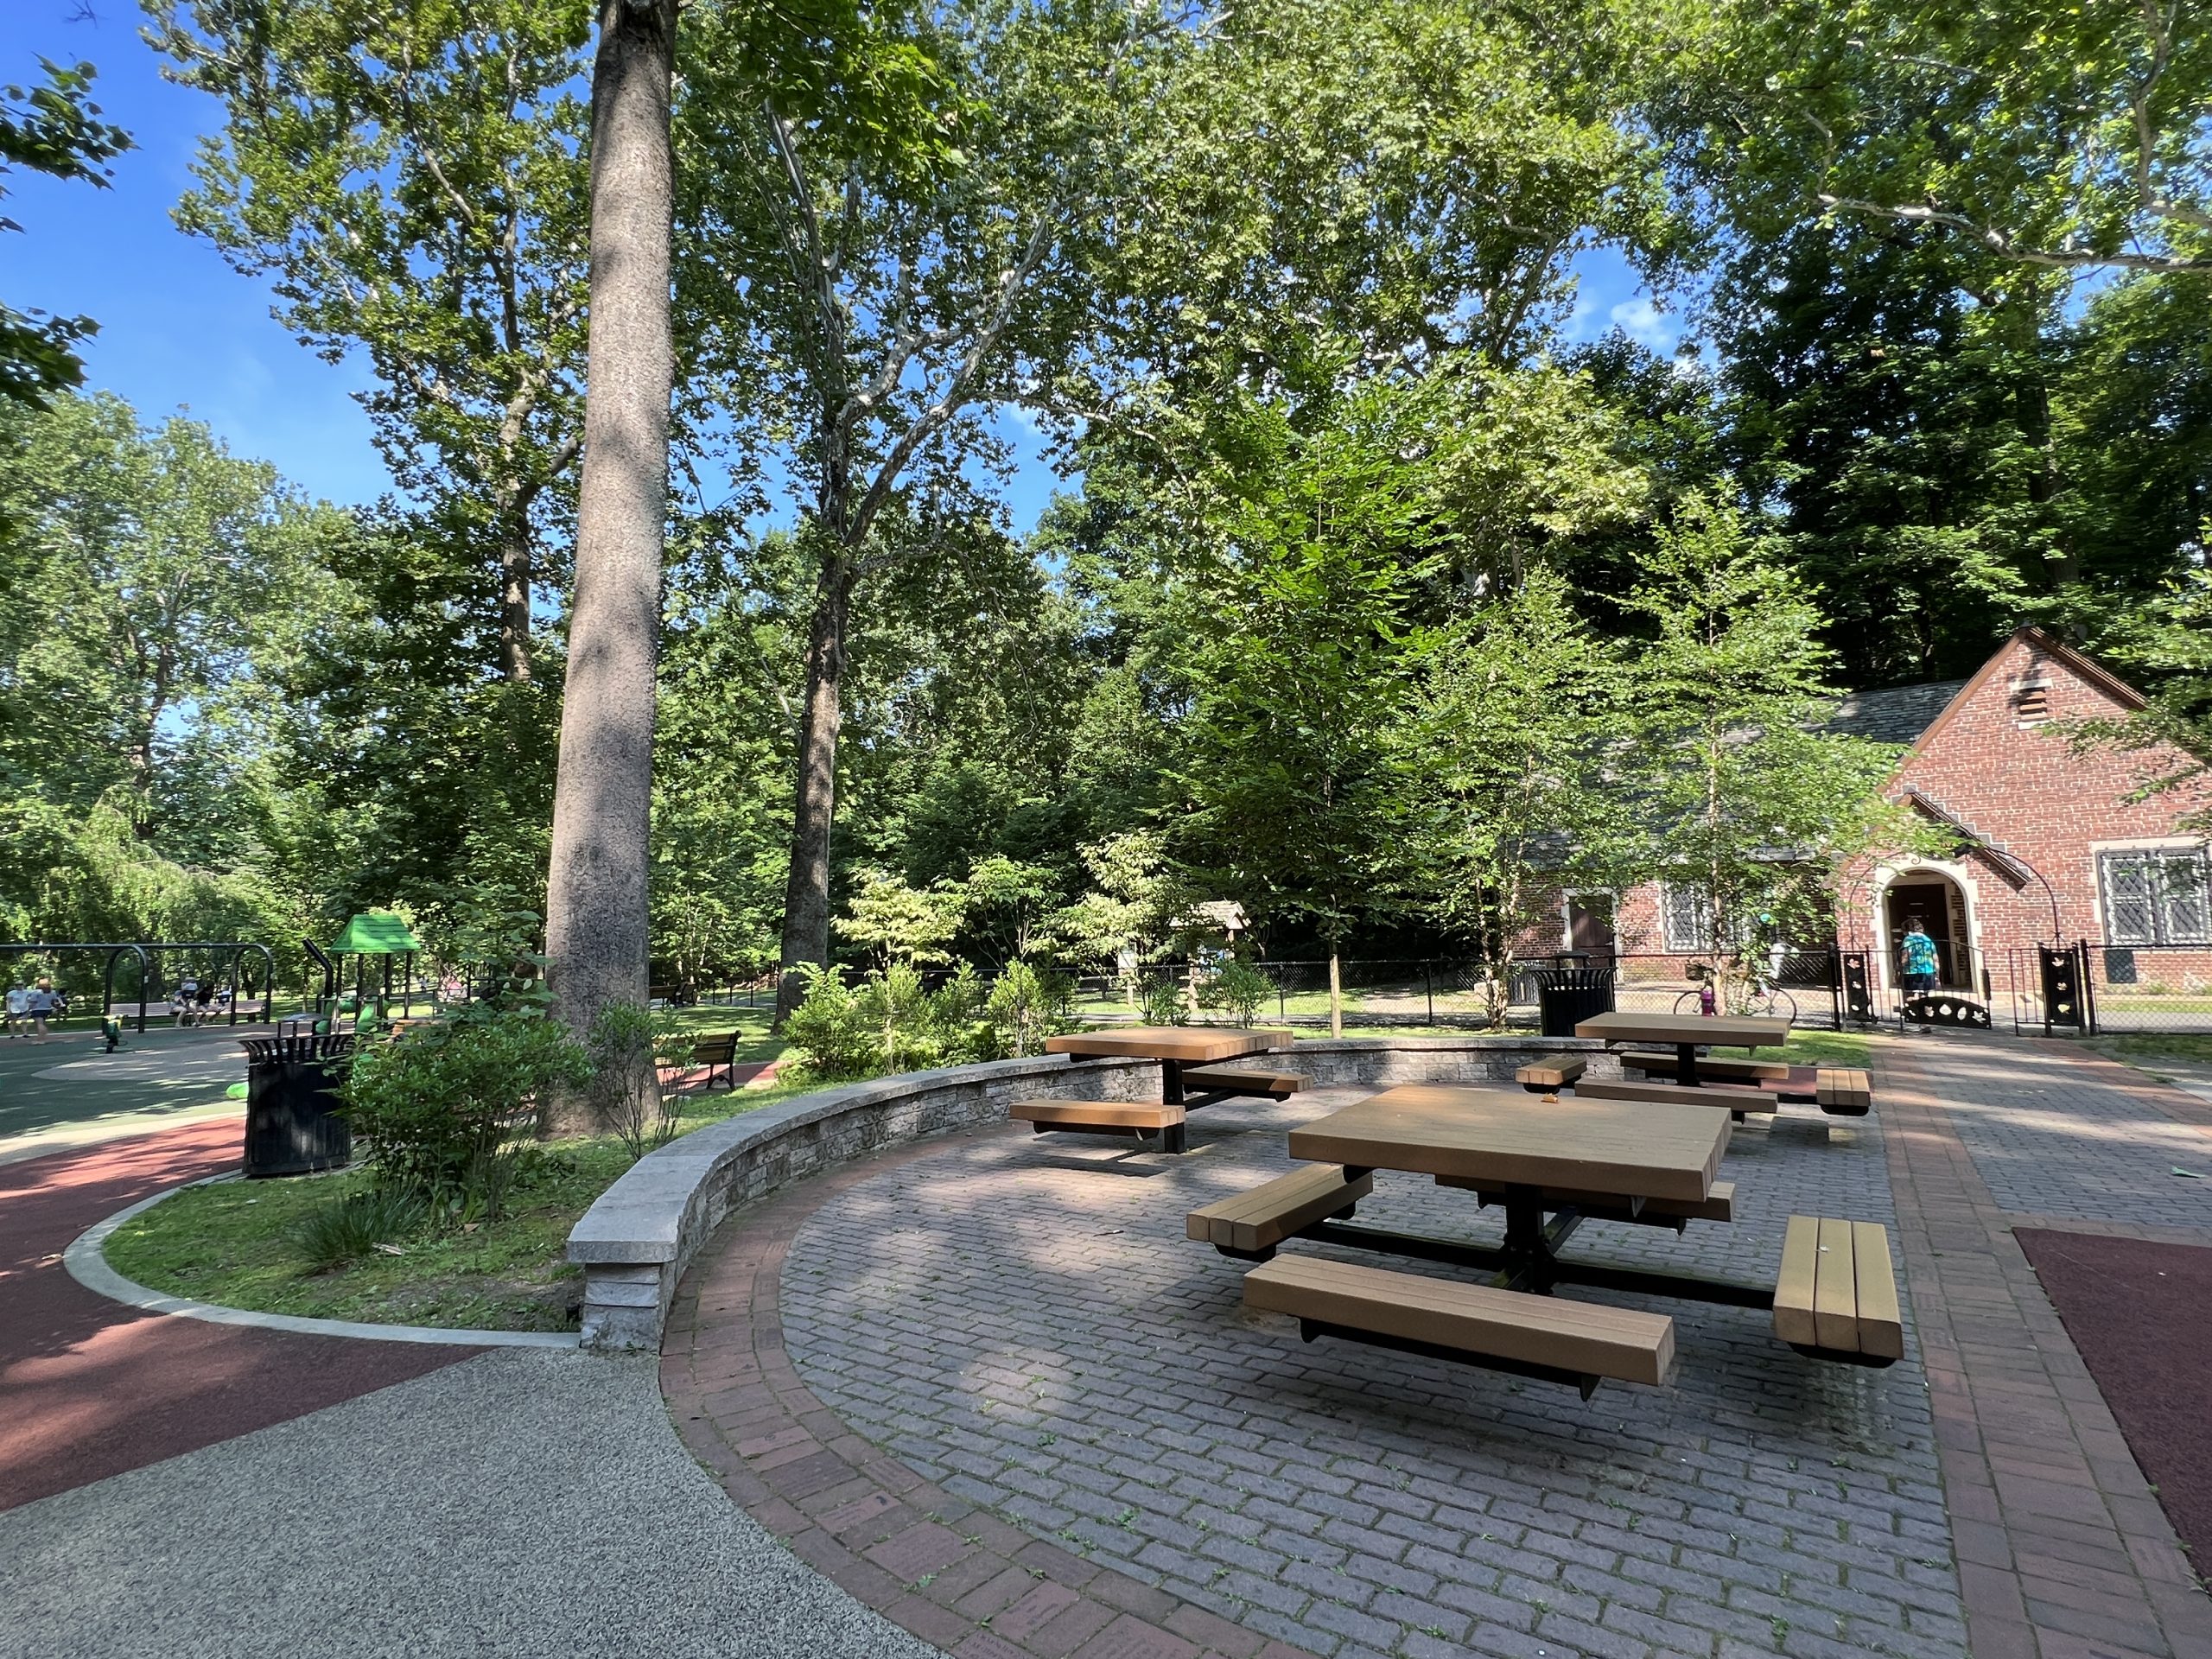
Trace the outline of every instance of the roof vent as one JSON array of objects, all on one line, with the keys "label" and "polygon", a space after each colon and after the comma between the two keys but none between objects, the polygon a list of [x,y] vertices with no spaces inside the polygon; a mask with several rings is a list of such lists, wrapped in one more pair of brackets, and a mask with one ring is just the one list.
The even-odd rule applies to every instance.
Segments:
[{"label": "roof vent", "polygon": [[2044,683],[2037,682],[2020,685],[2017,690],[2012,702],[2016,724],[2024,728],[2037,727],[2048,722],[2051,717],[2049,701],[2049,685]]}]

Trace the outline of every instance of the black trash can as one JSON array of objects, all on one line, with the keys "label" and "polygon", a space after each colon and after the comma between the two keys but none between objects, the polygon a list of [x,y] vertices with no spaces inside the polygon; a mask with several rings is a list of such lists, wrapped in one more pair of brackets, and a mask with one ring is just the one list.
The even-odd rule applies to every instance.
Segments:
[{"label": "black trash can", "polygon": [[351,1159],[351,1131],[336,1090],[344,1080],[354,1043],[353,1035],[297,1032],[270,1039],[240,1039],[249,1056],[243,1172],[249,1178],[297,1174],[345,1167]]},{"label": "black trash can", "polygon": [[1541,968],[1532,971],[1537,987],[1541,1033],[1548,1037],[1573,1037],[1577,1022],[1614,1009],[1616,971],[1609,968]]}]

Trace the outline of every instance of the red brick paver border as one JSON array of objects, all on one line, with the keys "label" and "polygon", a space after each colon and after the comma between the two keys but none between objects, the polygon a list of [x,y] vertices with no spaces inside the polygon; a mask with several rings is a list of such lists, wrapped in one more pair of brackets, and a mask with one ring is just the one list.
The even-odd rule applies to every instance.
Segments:
[{"label": "red brick paver border", "polygon": [[892,1150],[791,1189],[730,1222],[683,1279],[663,1340],[662,1385],[681,1438],[728,1493],[809,1565],[917,1637],[964,1659],[1313,1659],[1312,1656],[1042,1541],[931,1484],[850,1429],[806,1388],[785,1352],[779,1305],[781,1268],[791,1241],[815,1210],[882,1169],[944,1149],[941,1139]]},{"label": "red brick paver border", "polygon": [[[2115,1421],[2010,1230],[2016,1218],[1999,1208],[1942,1106],[1939,1056],[1884,1044],[1876,1058],[1899,1235],[1926,1372],[1974,1659],[2200,1659],[2212,1653],[2212,1608]],[[2097,1084],[2125,1085],[2124,1069],[2099,1061]],[[2043,1224],[2103,1232],[2104,1228],[2056,1219]],[[2158,1104],[2185,1122],[2193,1116],[2169,1100]]]}]

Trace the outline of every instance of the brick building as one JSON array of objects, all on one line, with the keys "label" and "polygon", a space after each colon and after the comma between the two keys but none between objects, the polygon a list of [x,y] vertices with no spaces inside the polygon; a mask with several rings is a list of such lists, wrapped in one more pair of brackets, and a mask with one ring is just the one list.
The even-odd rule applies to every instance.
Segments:
[{"label": "brick building", "polygon": [[[2091,659],[2033,626],[2020,629],[1970,678],[1862,693],[1844,700],[1834,721],[1837,729],[1908,747],[1893,779],[1892,795],[1959,836],[1962,848],[1953,858],[1888,857],[1852,874],[1839,894],[1836,936],[1845,951],[1867,951],[1878,989],[1895,985],[1898,940],[1916,917],[1938,944],[1946,988],[2003,999],[2038,942],[2091,942],[2093,983],[2101,995],[2152,999],[2212,988],[2212,870],[2203,838],[2177,830],[2177,819],[2212,804],[2212,790],[2198,787],[2135,799],[2142,784],[2180,759],[2171,751],[2076,750],[2063,734],[2070,721],[2122,718],[2143,706],[2141,695]],[[1569,896],[1562,907],[1563,948],[1625,953],[1624,978],[1668,978],[1707,948],[1697,893],[1659,883],[1622,895],[1617,909],[1599,897]]]}]

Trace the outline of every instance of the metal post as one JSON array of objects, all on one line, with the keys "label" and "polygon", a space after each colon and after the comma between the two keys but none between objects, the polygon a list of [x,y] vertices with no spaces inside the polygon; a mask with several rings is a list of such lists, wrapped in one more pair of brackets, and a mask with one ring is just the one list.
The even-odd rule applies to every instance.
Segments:
[{"label": "metal post", "polygon": [[1433,999],[1433,976],[1429,961],[1424,958],[1422,963],[1426,997],[1427,1005],[1427,1023],[1433,1026],[1436,1023]]}]

